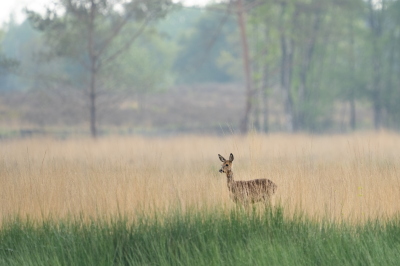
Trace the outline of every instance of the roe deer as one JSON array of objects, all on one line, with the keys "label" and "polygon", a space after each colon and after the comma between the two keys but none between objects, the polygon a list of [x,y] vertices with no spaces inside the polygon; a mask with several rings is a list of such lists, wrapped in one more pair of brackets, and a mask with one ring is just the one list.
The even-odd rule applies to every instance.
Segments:
[{"label": "roe deer", "polygon": [[227,183],[228,189],[230,193],[230,198],[236,203],[240,203],[246,206],[250,203],[263,202],[271,204],[272,196],[276,193],[277,185],[270,180],[266,179],[258,179],[247,181],[234,181],[233,176],[232,167],[232,163],[234,159],[233,154],[231,153],[228,161],[218,153],[218,155],[220,160],[223,162],[220,170],[218,171],[221,173],[225,173],[227,177]]}]

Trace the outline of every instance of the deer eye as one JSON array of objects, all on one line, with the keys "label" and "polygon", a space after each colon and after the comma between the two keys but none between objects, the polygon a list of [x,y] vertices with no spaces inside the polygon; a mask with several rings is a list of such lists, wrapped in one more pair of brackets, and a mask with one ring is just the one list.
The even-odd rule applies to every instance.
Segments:
[{"label": "deer eye", "polygon": [[228,166],[228,164],[225,165]]}]

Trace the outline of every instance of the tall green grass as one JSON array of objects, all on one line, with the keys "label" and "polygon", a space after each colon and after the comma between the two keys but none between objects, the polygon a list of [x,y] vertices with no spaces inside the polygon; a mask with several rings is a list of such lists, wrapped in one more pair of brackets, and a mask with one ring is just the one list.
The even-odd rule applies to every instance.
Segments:
[{"label": "tall green grass", "polygon": [[344,221],[340,223],[310,219],[299,214],[288,217],[280,206],[273,210],[267,209],[262,211],[250,210],[227,210],[219,209],[198,211],[193,209],[183,212],[178,209],[166,214],[138,215],[138,219],[133,222],[122,216],[111,219],[94,219],[90,221],[79,219],[54,220],[48,219],[41,223],[26,219],[14,218],[3,222],[0,232],[0,265],[7,265],[400,265],[400,218],[366,221],[359,224],[351,224]]}]

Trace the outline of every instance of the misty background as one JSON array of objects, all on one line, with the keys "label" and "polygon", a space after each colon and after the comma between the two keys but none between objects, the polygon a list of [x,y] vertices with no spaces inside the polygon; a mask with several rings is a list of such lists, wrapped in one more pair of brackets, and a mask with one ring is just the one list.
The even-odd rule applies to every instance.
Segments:
[{"label": "misty background", "polygon": [[162,135],[181,133],[212,134],[228,134],[253,130],[264,133],[275,132],[338,133],[384,129],[397,131],[400,127],[400,0],[234,0],[208,4],[204,6],[188,5],[178,1],[162,0],[61,0],[49,1],[44,12],[33,11],[28,7],[24,9],[25,19],[18,21],[12,13],[0,29],[0,138],[40,135],[52,135],[62,137],[73,135],[103,136],[112,134],[127,135],[135,134]]}]

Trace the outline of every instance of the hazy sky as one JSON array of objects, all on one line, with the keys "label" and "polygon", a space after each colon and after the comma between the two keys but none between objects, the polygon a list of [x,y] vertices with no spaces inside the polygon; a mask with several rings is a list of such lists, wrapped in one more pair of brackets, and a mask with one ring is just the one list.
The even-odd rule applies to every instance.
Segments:
[{"label": "hazy sky", "polygon": [[[27,7],[32,10],[39,11],[44,10],[44,6],[52,2],[52,0],[0,0],[0,26],[5,22],[7,22],[11,13],[14,12],[17,22],[21,22],[25,19],[23,12],[22,13],[23,8]],[[181,1],[188,5],[204,5],[211,0],[183,0]]]}]

